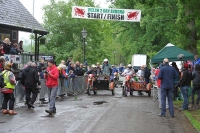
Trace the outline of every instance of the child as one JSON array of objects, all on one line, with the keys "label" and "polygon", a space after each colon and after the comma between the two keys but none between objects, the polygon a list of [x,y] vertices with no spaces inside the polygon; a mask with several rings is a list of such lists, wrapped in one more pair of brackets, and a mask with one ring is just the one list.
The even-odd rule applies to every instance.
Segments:
[{"label": "child", "polygon": [[70,70],[69,72],[69,76],[70,78],[74,78],[75,76],[74,72],[72,71],[74,70]]}]

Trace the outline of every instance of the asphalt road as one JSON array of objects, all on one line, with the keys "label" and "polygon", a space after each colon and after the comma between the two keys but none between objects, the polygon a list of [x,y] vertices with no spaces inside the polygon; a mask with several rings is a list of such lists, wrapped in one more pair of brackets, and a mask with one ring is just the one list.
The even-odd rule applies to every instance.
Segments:
[{"label": "asphalt road", "polygon": [[[136,91],[133,96],[121,97],[121,88],[116,88],[116,95],[112,96],[110,91],[98,91],[98,94],[89,96],[85,94],[79,94],[75,96],[67,96],[63,99],[56,102],[57,112],[55,115],[51,116],[45,113],[44,109],[47,109],[47,104],[35,104],[36,108],[32,109],[28,109],[21,102],[15,110],[19,113],[14,116],[0,114],[0,133],[197,133],[192,126],[180,111],[176,111],[175,118],[170,118],[168,112],[166,118],[159,117],[158,115],[160,111],[158,107],[158,103],[153,101],[153,97],[148,97],[146,93],[142,96],[138,96]],[[93,103],[99,101],[104,103],[100,104]]]}]

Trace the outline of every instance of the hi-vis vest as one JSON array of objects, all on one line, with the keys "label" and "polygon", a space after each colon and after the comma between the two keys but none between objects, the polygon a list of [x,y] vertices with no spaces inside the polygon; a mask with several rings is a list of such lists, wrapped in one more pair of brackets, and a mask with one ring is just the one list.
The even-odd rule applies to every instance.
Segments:
[{"label": "hi-vis vest", "polygon": [[14,89],[16,87],[14,85],[10,83],[10,79],[9,78],[11,77],[9,77],[11,73],[10,71],[5,70],[1,73],[4,74],[4,82],[6,85],[4,88]]}]

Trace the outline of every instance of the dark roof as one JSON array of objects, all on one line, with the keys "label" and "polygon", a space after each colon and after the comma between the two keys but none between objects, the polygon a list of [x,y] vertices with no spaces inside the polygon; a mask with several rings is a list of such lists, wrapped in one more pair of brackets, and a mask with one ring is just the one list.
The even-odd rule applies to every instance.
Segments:
[{"label": "dark roof", "polygon": [[[0,27],[7,28],[9,28],[22,31],[31,32],[32,32],[32,28],[33,29],[33,33],[35,33],[43,35],[49,34],[48,33],[42,26],[31,14],[23,5],[19,0],[0,0]],[[32,27],[33,24],[33,28]]]}]

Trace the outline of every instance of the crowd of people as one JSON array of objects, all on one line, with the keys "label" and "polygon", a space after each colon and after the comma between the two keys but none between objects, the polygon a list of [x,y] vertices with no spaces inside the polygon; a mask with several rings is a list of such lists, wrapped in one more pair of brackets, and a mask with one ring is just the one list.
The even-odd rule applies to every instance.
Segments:
[{"label": "crowd of people", "polygon": [[23,51],[24,53],[23,45],[23,41],[18,42],[20,43],[14,43],[12,46],[10,40],[7,38],[5,38],[2,42],[0,39],[0,56],[3,56],[5,54],[16,55],[20,55]]},{"label": "crowd of people", "polygon": [[[160,112],[159,116],[164,117],[166,117],[166,109],[169,108],[169,112],[171,117],[174,117],[174,111],[173,100],[176,100],[178,96],[178,92],[179,88],[181,93],[183,97],[183,101],[182,108],[179,109],[182,110],[188,110],[189,106],[189,98],[188,91],[191,86],[192,88],[192,92],[191,97],[192,101],[191,104],[191,108],[199,108],[200,94],[200,60],[196,54],[194,57],[195,59],[192,64],[190,64],[186,61],[182,64],[182,68],[178,69],[177,65],[174,61],[170,64],[169,65],[169,61],[166,57],[163,61],[154,72],[155,76],[156,84],[158,88],[158,97],[159,107],[161,110],[161,114]],[[197,92],[196,104],[194,98],[194,97]]]},{"label": "crowd of people", "polygon": [[[81,63],[79,61],[73,62],[70,56],[67,61],[62,60],[57,66],[56,63],[53,59],[48,60],[46,64],[43,58],[40,63],[36,65],[36,62],[28,62],[20,72],[18,75],[14,75],[12,71],[12,67],[13,63],[9,62],[6,62],[4,56],[0,56],[0,66],[1,74],[3,78],[3,85],[1,85],[1,89],[4,96],[2,107],[3,111],[3,114],[9,114],[13,115],[18,113],[14,109],[15,98],[13,93],[16,85],[16,80],[21,82],[25,90],[26,104],[29,109],[34,108],[34,104],[37,98],[39,92],[40,84],[40,79],[44,79],[48,90],[49,108],[45,111],[50,114],[56,113],[56,108],[55,103],[57,95],[59,84],[58,79],[63,78],[73,78],[77,76],[83,76],[89,74],[99,75],[103,75],[108,76],[111,82],[116,72],[117,73],[123,76],[132,76],[132,81],[143,81],[147,83],[147,84],[151,82],[150,76],[155,73],[155,78],[158,89],[159,108],[161,109],[161,114],[158,115],[165,118],[166,114],[166,110],[168,107],[171,117],[174,117],[174,113],[173,102],[178,96],[178,92],[179,88],[183,96],[183,105],[181,110],[187,110],[189,105],[188,94],[188,90],[192,84],[192,98],[191,107],[198,107],[200,98],[200,64],[198,63],[200,60],[196,55],[194,60],[193,65],[190,66],[187,62],[183,63],[183,67],[180,71],[174,61],[169,65],[169,61],[166,57],[154,72],[145,65],[142,65],[138,71],[134,70],[131,64],[124,66],[121,63],[117,69],[116,66],[109,63],[108,59],[104,59],[102,64],[98,62],[89,66],[87,62]],[[198,96],[195,102],[194,96],[197,92]],[[138,91],[138,95],[143,95],[141,91]],[[46,99],[40,99],[42,101]]]}]

